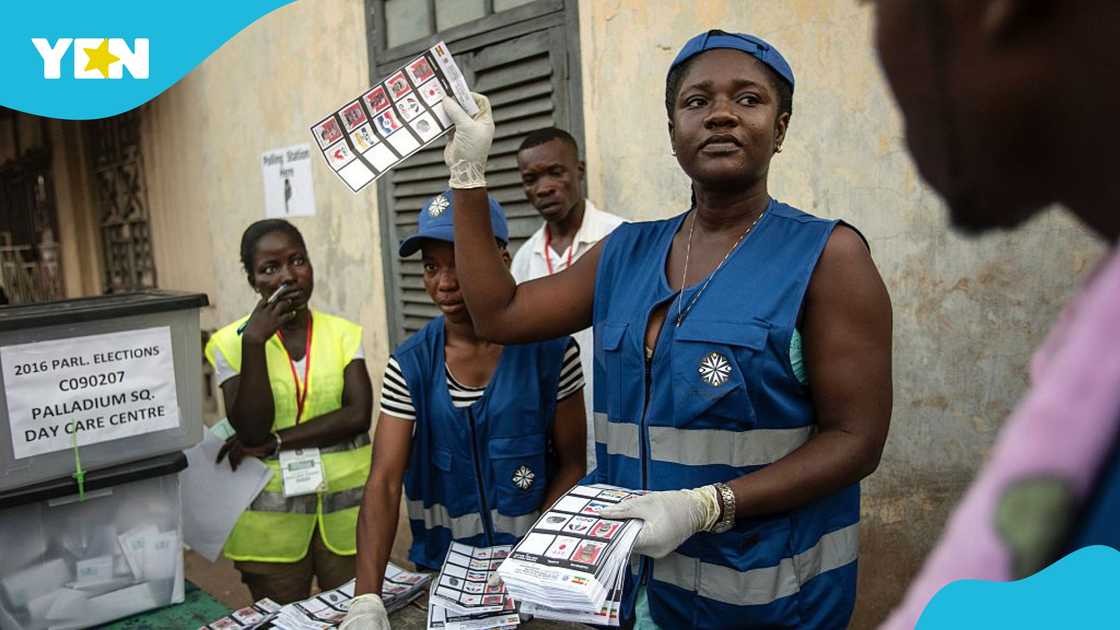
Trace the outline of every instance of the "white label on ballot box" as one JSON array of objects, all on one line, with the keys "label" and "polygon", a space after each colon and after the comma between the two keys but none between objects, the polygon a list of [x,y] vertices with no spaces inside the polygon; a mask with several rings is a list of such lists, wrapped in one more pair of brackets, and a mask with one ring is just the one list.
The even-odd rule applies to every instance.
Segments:
[{"label": "white label on ballot box", "polygon": [[304,449],[282,450],[279,454],[279,460],[285,497],[291,497],[312,494],[325,489],[325,480],[319,448],[306,448]]},{"label": "white label on ballot box", "polygon": [[75,440],[79,447],[178,427],[180,423],[170,329],[165,326],[145,329],[0,347],[0,357],[14,457],[18,459],[72,448]]}]

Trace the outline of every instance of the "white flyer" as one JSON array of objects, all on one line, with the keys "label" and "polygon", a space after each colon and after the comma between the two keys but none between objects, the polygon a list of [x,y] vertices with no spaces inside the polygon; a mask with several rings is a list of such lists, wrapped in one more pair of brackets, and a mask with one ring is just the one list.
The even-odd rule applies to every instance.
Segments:
[{"label": "white flyer", "polygon": [[75,438],[79,447],[178,427],[180,423],[170,329],[165,326],[144,329],[0,347],[0,359],[15,459],[19,459],[72,448]]},{"label": "white flyer", "polygon": [[325,480],[319,448],[306,448],[279,451],[279,460],[285,497],[287,498],[315,493],[325,489]]},{"label": "white flyer", "polygon": [[197,445],[185,451],[189,465],[180,475],[182,506],[182,530],[184,542],[210,562],[216,562],[228,537],[240,516],[271,480],[273,472],[266,464],[253,457],[246,457],[236,471],[231,470],[228,462],[216,463],[217,454],[233,431],[226,419],[205,431],[203,440]]}]

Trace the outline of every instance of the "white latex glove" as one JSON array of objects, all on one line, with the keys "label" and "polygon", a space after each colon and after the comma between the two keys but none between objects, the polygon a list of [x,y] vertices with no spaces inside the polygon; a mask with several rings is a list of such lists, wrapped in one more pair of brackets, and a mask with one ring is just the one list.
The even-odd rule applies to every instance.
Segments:
[{"label": "white latex glove", "polygon": [[452,189],[465,189],[486,187],[485,170],[488,155],[494,135],[494,125],[490,103],[485,96],[472,92],[471,95],[480,110],[472,119],[453,97],[444,94],[442,102],[445,112],[455,125],[450,134],[448,143],[445,148],[444,157],[450,172],[449,184]]},{"label": "white latex glove", "polygon": [[634,552],[655,558],[663,558],[674,551],[695,533],[708,530],[718,521],[721,510],[718,491],[710,485],[699,488],[671,491],[657,491],[627,500],[613,506],[601,510],[600,515],[605,518],[618,519],[636,518],[645,521],[634,546]]},{"label": "white latex glove", "polygon": [[380,596],[373,594],[363,594],[351,600],[348,613],[340,625],[340,630],[391,630],[387,614]]}]

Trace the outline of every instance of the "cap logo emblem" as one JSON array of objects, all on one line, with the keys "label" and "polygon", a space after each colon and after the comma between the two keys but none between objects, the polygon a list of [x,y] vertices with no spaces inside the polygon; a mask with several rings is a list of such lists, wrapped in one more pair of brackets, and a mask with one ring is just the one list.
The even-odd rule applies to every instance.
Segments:
[{"label": "cap logo emblem", "polygon": [[731,371],[731,366],[727,358],[717,352],[712,352],[701,359],[698,367],[698,371],[702,379],[708,384],[714,387],[719,387],[729,380]]},{"label": "cap logo emblem", "polygon": [[430,216],[434,218],[438,217],[448,208],[450,204],[445,195],[442,194],[435,197],[430,204],[428,212]]}]

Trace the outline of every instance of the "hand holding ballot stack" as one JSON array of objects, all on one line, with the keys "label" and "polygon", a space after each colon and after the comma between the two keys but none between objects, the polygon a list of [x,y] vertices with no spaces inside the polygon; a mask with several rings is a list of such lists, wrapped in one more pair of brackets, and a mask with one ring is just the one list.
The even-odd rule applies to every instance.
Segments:
[{"label": "hand holding ballot stack", "polygon": [[520,605],[522,612],[543,618],[615,626],[619,625],[619,610],[625,573],[631,552],[643,525],[641,520],[601,518],[601,512],[642,493],[601,484],[573,487],[542,515],[499,568],[498,573],[509,592]]},{"label": "hand holding ballot stack", "polygon": [[475,547],[459,543],[452,543],[439,574],[433,586],[429,603],[428,630],[486,630],[515,627],[521,623],[515,604],[497,576],[497,569],[511,552],[511,546]]}]

